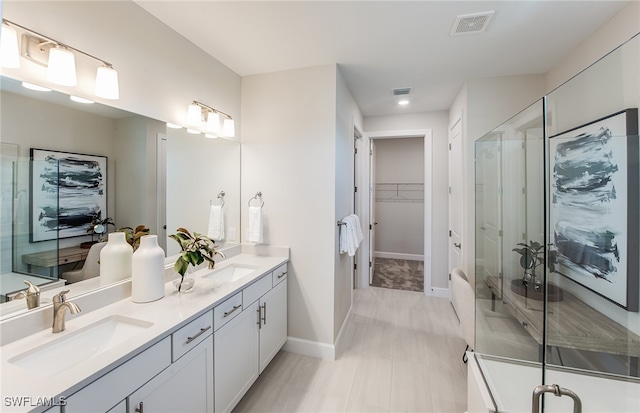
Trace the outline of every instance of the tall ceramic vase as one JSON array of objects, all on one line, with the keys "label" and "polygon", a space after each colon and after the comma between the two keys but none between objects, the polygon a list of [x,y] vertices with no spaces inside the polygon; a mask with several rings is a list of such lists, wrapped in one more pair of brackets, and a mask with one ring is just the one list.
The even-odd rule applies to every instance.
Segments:
[{"label": "tall ceramic vase", "polygon": [[140,238],[140,247],[133,253],[132,264],[132,301],[138,303],[144,303],[158,300],[164,297],[165,288],[164,283],[164,250],[157,244],[157,235],[145,235]]},{"label": "tall ceramic vase", "polygon": [[125,233],[121,232],[109,233],[107,245],[100,251],[100,284],[105,285],[113,283],[117,281],[125,279],[131,276],[132,268],[132,261],[133,249],[127,242],[125,238]]}]

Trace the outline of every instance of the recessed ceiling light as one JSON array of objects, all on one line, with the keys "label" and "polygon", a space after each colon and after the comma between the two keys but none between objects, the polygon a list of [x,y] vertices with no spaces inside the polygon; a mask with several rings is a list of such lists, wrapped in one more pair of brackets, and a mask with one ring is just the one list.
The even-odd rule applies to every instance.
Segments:
[{"label": "recessed ceiling light", "polygon": [[397,103],[400,105],[407,105],[409,104],[409,100],[401,100]]},{"label": "recessed ceiling light", "polygon": [[94,101],[79,97],[71,95],[70,94],[70,99],[75,102],[85,104],[93,104],[94,102]]},{"label": "recessed ceiling light", "polygon": [[167,122],[166,125],[169,128],[176,129],[180,129],[183,127],[179,125],[173,123]]},{"label": "recessed ceiling light", "polygon": [[30,83],[26,82],[22,82],[22,86],[26,88],[31,90],[38,91],[46,92],[51,91],[51,89],[37,85]]}]

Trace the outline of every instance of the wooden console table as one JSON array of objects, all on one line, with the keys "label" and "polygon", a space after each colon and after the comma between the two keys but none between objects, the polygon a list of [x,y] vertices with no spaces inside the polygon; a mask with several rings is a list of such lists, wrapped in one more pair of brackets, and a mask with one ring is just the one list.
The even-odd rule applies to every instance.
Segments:
[{"label": "wooden console table", "polygon": [[78,246],[76,247],[63,248],[58,250],[52,250],[22,255],[22,259],[23,263],[27,264],[28,271],[31,272],[31,265],[49,268],[50,270],[50,276],[54,276],[53,272],[54,268],[60,265],[79,262],[85,260],[88,254],[89,250]]},{"label": "wooden console table", "polygon": [[[607,317],[572,294],[564,290],[564,299],[560,301],[547,303],[547,340],[546,345],[551,346],[606,353],[628,356],[634,358],[640,357],[640,337],[618,323]],[[501,298],[511,313],[539,345],[543,345],[544,311],[544,302],[522,296],[512,291],[507,284],[501,289],[501,282],[496,276],[489,276],[484,280],[492,293],[492,299]]]}]

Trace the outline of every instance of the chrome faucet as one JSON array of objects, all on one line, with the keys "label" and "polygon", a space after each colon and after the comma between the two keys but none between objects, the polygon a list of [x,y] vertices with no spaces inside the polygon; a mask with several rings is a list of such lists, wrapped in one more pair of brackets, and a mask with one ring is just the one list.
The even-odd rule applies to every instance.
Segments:
[{"label": "chrome faucet", "polygon": [[27,280],[24,280],[24,282],[28,287],[24,292],[20,292],[13,297],[13,299],[19,299],[26,298],[27,308],[31,309],[39,307],[40,303],[40,288],[33,284]]},{"label": "chrome faucet", "polygon": [[59,333],[65,330],[65,321],[66,309],[68,308],[71,313],[74,314],[79,313],[81,310],[78,305],[73,302],[66,300],[66,295],[71,290],[66,290],[56,294],[53,298],[53,320],[52,333]]}]

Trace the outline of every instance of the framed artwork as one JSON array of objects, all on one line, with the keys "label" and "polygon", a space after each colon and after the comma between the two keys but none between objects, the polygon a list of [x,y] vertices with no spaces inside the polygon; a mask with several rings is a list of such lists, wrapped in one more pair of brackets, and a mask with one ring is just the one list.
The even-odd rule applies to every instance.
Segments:
[{"label": "framed artwork", "polygon": [[616,113],[554,136],[550,138],[551,197],[550,202],[550,229],[552,233],[552,241],[558,257],[557,271],[563,275],[629,311],[638,311],[638,243],[639,231],[638,208],[639,179],[638,110],[634,108]]},{"label": "framed artwork", "polygon": [[107,217],[107,157],[30,148],[31,166],[31,187],[30,206],[31,210],[30,231],[30,242],[89,235],[88,230],[93,219],[96,215]]}]

